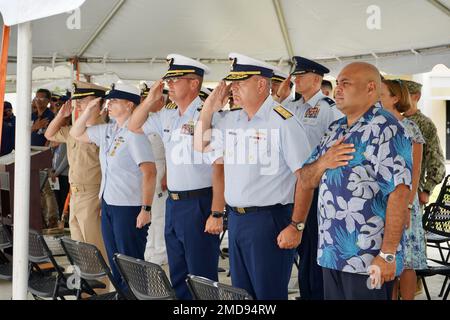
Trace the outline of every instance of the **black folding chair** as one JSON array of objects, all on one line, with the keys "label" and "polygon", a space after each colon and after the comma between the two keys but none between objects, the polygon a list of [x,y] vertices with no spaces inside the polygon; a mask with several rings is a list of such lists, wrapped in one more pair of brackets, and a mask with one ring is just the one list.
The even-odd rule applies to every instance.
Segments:
[{"label": "black folding chair", "polygon": [[[423,217],[422,223],[424,228],[429,234],[433,234],[437,236],[446,237],[450,236],[450,207],[446,207],[442,206],[437,203],[434,203],[426,207]],[[431,300],[431,298],[425,278],[430,276],[441,275],[445,277],[439,296],[443,296],[443,300],[447,300],[450,290],[450,284],[447,286],[450,275],[450,265],[444,257],[443,253],[440,250],[442,260],[432,259],[428,258],[429,261],[434,263],[436,265],[432,266],[428,265],[428,269],[416,270],[416,274],[422,282],[428,300]]]},{"label": "black folding chair", "polygon": [[219,292],[219,296],[220,300],[253,300],[253,298],[246,290],[221,283],[217,283],[217,285]]},{"label": "black folding chair", "polygon": [[176,298],[175,292],[172,287],[163,269],[159,265],[131,257],[121,254],[115,254],[114,259],[123,278],[129,287],[134,296],[139,300],[175,300]]},{"label": "black folding chair", "polygon": [[[427,242],[427,246],[429,247],[438,249],[440,256],[442,261],[449,262],[450,256],[450,232],[433,227],[435,222],[430,212],[435,212],[437,207],[439,208],[446,209],[450,210],[450,175],[447,175],[443,183],[439,194],[436,200],[436,202],[429,205],[425,208],[424,216],[427,215],[427,218],[424,217],[423,223],[427,223],[427,226],[424,225],[425,230],[427,230],[426,236]],[[441,224],[438,222],[438,228]],[[444,254],[444,251],[447,251],[447,254]],[[439,214],[445,213],[444,211]]]},{"label": "black folding chair", "polygon": [[0,224],[0,279],[10,281],[12,280],[12,262],[6,255],[3,250],[12,247],[12,237],[9,231],[6,226]]},{"label": "black folding chair", "polygon": [[[104,279],[105,277],[109,279],[116,292],[112,292],[103,294],[96,294],[94,291],[91,296],[84,300],[125,300],[128,298],[115,281],[113,277],[110,269],[98,249],[94,245],[73,240],[67,237],[61,238],[61,243],[70,263],[78,269],[76,271],[82,282],[84,281],[85,286],[89,286],[88,281]],[[77,298],[81,299],[82,288],[77,290]]]},{"label": "black folding chair", "polygon": [[243,289],[234,287],[224,284],[219,283],[215,281],[202,277],[197,276],[189,274],[186,280],[189,289],[191,293],[194,300],[252,300],[252,297]]},{"label": "black folding chair", "polygon": [[[65,274],[63,268],[57,262],[52,252],[49,248],[43,236],[34,230],[29,230],[29,272],[28,291],[32,294],[35,299],[46,298],[51,298],[55,300],[59,298],[63,301],[65,296],[77,296],[77,291],[72,288],[68,288],[67,283],[67,279],[73,274]],[[81,290],[91,294],[95,292],[90,288],[106,288],[105,284],[98,281],[90,281],[88,286],[83,286]],[[40,265],[44,263],[50,263],[52,267],[50,270],[41,270]]]}]

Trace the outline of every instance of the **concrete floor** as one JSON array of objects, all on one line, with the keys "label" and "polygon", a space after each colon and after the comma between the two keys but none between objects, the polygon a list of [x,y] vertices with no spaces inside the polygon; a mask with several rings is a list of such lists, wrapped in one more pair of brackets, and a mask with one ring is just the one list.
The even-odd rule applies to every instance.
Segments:
[{"label": "concrete floor", "polygon": [[[438,295],[444,280],[444,276],[435,276],[427,278],[427,282],[430,293],[433,300],[438,300],[442,299]],[[0,280],[0,300],[7,300],[11,299],[12,295],[12,286],[11,282]],[[290,289],[289,299],[295,299],[299,294],[298,289],[297,274],[297,270],[294,266],[289,287]],[[227,284],[231,284],[231,280],[227,275],[229,267],[228,263],[228,259],[221,259],[220,257],[219,266],[223,268],[227,271],[219,273],[219,281]],[[439,259],[439,255],[437,249],[432,248],[428,248],[428,257],[436,259]],[[423,291],[420,295],[416,296],[416,300],[427,300],[424,292]],[[63,266],[68,264],[67,259],[63,257],[58,259]],[[167,264],[164,268],[167,274],[168,274]],[[29,295],[28,299],[32,300],[33,299],[31,295]]]}]

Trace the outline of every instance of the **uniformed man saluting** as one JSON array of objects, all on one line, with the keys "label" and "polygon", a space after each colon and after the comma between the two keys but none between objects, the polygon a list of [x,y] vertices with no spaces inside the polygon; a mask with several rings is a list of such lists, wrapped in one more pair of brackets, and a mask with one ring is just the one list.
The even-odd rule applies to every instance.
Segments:
[{"label": "uniformed man saluting", "polygon": [[[66,118],[72,115],[72,101],[79,113],[83,113],[90,101],[98,97],[104,97],[107,88],[101,87],[94,84],[77,81],[74,84],[74,91],[70,101],[65,103],[47,129],[45,133],[46,140],[67,144],[67,153],[69,165],[69,181],[71,189],[70,208],[70,216],[69,225],[72,239],[78,241],[89,243],[95,245],[101,252],[104,258],[107,258],[101,231],[100,204],[98,197],[101,181],[101,171],[99,157],[99,149],[96,145],[79,142],[69,134],[70,126],[66,126]],[[100,108],[97,113],[93,113],[87,122],[88,126],[105,123],[99,114]]]},{"label": "uniformed man saluting", "polygon": [[[143,132],[147,135],[154,132],[160,135],[163,140],[166,154],[167,180],[169,195],[166,205],[166,214],[165,235],[171,282],[179,299],[190,299],[191,297],[185,281],[188,273],[209,278],[218,281],[219,234],[222,230],[224,205],[223,192],[214,192],[213,200],[213,169],[217,168],[218,180],[220,186],[222,167],[211,166],[215,159],[210,155],[204,155],[193,150],[193,141],[194,127],[198,119],[202,105],[199,94],[204,74],[209,72],[209,68],[197,61],[177,54],[168,54],[169,69],[163,79],[155,83],[150,90],[147,97],[136,110],[133,114],[128,125],[129,129],[136,132]],[[167,84],[169,91],[169,98],[173,103],[168,104],[160,111],[149,116],[149,112],[155,112],[154,108],[161,100],[163,92],[163,80]]]},{"label": "uniformed man saluting", "polygon": [[[229,215],[229,245],[231,278],[234,286],[244,288],[256,299],[288,299],[288,284],[293,264],[294,250],[300,242],[303,225],[298,219],[299,214],[296,203],[301,200],[301,196],[297,173],[308,156],[311,150],[308,143],[304,128],[292,113],[274,101],[270,94],[270,80],[273,74],[272,65],[232,52],[228,57],[233,61],[231,73],[223,80],[232,82],[228,86],[222,81],[205,102],[195,134],[195,148],[199,151],[207,152],[211,149],[223,156],[225,177],[225,198]],[[243,109],[217,113],[227,100],[231,89],[234,102]],[[212,127],[214,128],[211,143],[203,139],[203,134]]]}]

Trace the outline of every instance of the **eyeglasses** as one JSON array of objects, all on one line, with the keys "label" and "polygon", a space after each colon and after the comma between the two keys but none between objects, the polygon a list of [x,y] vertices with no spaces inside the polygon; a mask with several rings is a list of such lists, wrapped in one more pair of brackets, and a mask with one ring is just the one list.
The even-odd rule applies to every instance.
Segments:
[{"label": "eyeglasses", "polygon": [[180,81],[178,80],[184,80],[182,79],[191,80],[196,80],[192,78],[182,77],[175,77],[173,78],[168,78],[163,80],[163,82],[167,85],[169,85],[171,83],[176,83]]}]

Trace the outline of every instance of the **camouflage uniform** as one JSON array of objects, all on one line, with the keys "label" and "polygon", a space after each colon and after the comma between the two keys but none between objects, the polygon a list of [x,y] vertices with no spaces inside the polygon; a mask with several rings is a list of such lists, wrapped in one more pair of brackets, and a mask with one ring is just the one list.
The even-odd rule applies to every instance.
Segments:
[{"label": "camouflage uniform", "polygon": [[[406,117],[416,123],[420,129],[425,140],[425,143],[423,147],[423,153],[421,171],[419,183],[419,191],[424,191],[431,194],[435,186],[442,182],[446,174],[445,161],[438,136],[436,127],[430,118],[429,118],[419,111],[418,109],[416,113]],[[412,94],[420,92],[421,88],[421,84],[411,81],[406,81],[409,92]]]}]

